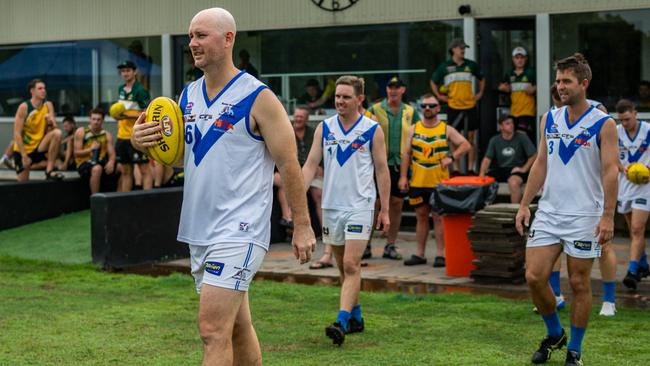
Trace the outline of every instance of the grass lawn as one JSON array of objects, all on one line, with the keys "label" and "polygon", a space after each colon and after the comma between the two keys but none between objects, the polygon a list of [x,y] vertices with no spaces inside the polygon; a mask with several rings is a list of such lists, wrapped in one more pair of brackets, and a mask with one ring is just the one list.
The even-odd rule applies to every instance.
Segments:
[{"label": "grass lawn", "polygon": [[66,263],[91,263],[90,230],[90,210],[85,210],[27,225],[0,231],[0,255],[54,261]]},{"label": "grass lawn", "polygon": [[[25,260],[1,256],[0,264],[0,365],[196,365],[200,363],[201,343],[198,337],[195,322],[198,299],[190,277],[178,274],[155,278],[144,276],[104,273],[89,265],[56,264],[52,262]],[[337,311],[338,289],[333,287],[310,286],[261,281],[253,283],[250,295],[254,320],[262,346],[264,363],[270,365],[529,365],[529,357],[544,333],[542,320],[532,313],[530,302],[457,293],[441,295],[411,296],[392,293],[362,293],[361,299],[366,317],[367,332],[349,336],[342,347],[333,346],[324,335],[324,326],[333,321]],[[650,356],[648,341],[650,337],[650,311],[621,309],[614,319],[598,317],[595,310],[587,333],[584,358],[586,365],[646,365]],[[556,353],[549,365],[562,365],[564,356]],[[562,322],[568,327],[567,312],[562,312]]]}]

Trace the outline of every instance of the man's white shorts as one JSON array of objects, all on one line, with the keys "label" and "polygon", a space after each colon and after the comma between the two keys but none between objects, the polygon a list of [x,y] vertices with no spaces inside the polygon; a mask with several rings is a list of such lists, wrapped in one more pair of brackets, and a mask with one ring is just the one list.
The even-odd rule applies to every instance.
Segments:
[{"label": "man's white shorts", "polygon": [[640,198],[642,197],[631,200],[618,201],[617,210],[620,214],[625,214],[629,213],[634,209],[650,212],[650,198]]},{"label": "man's white shorts", "polygon": [[203,284],[246,292],[254,276],[258,270],[263,260],[266,253],[265,249],[255,244],[239,243],[220,243],[206,246],[189,245],[190,251],[191,267],[191,271],[194,278],[197,292],[199,293]]},{"label": "man's white shorts", "polygon": [[372,230],[373,216],[374,210],[350,211],[331,209],[323,209],[323,243],[334,245],[344,245],[346,240],[369,240]]},{"label": "man's white shorts", "polygon": [[569,215],[551,214],[538,210],[529,232],[527,243],[527,247],[538,247],[559,244],[563,245],[563,250],[567,255],[577,258],[598,258],[601,254],[601,247],[595,234],[595,231],[601,218],[600,216],[577,216]]}]

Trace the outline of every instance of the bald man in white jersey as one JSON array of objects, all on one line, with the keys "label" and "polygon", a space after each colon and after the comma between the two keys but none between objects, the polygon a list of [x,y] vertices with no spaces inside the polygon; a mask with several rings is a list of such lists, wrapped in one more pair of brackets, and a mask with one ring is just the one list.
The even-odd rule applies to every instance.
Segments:
[{"label": "bald man in white jersey", "polygon": [[529,204],[540,189],[544,189],[533,224],[529,231],[526,255],[526,277],[533,301],[542,316],[547,328],[547,335],[532,358],[532,362],[538,364],[548,361],[553,350],[560,349],[567,344],[567,337],[556,311],[556,300],[548,281],[555,261],[562,252],[566,253],[570,284],[574,295],[571,307],[571,338],[567,348],[565,366],[582,365],[582,343],[588,322],[592,300],[590,281],[593,259],[599,257],[603,246],[608,245],[613,235],[613,220],[617,194],[618,164],[618,142],[615,122],[606,114],[590,105],[586,99],[586,92],[591,79],[591,69],[582,55],[576,54],[556,63],[556,84],[563,106],[544,115],[540,124],[541,136],[537,158],[531,169],[527,186],[516,217],[516,225],[520,234],[524,235],[524,225],[528,226],[530,218]]},{"label": "bald man in white jersey", "polygon": [[390,221],[388,212],[390,192],[390,174],[388,168],[384,134],[378,123],[359,113],[359,107],[364,97],[364,80],[354,76],[342,76],[336,81],[335,102],[337,114],[320,123],[314,134],[314,141],[303,170],[306,187],[310,184],[321,161],[324,160],[324,175],[322,205],[323,215],[323,242],[332,246],[340,274],[341,284],[340,306],[336,321],[325,329],[326,334],[335,344],[342,345],[346,334],[363,332],[364,325],[359,298],[361,278],[361,263],[362,255],[372,232],[373,216],[377,191],[373,179],[375,172],[381,204],[381,210],[377,219],[377,227],[383,226],[385,233],[389,229]]},{"label": "bald man in white jersey", "polygon": [[[236,31],[235,21],[229,12],[219,7],[200,11],[192,20],[189,28],[190,48],[196,65],[206,75],[185,87],[179,103],[185,119],[184,192],[178,240],[189,244],[192,270],[200,300],[198,319],[200,335],[204,344],[203,365],[261,365],[261,352],[255,331],[252,325],[247,289],[260,265],[269,245],[274,163],[279,170],[293,214],[294,226],[293,251],[301,264],[309,261],[316,244],[307,210],[306,193],[297,156],[294,133],[284,108],[276,97],[266,86],[250,75],[234,67],[232,55]],[[161,131],[156,123],[145,122],[142,114],[135,125],[132,141],[136,148],[143,150],[155,144]]]}]

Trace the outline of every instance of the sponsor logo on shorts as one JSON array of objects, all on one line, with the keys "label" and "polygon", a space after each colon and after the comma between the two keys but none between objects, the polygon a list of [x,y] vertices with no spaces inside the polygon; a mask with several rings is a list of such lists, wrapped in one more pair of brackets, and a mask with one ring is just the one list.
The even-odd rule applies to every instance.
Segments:
[{"label": "sponsor logo on shorts", "polygon": [[647,199],[643,198],[637,198],[635,201],[636,204],[646,205],[647,203]]},{"label": "sponsor logo on shorts", "polygon": [[329,228],[327,227],[323,227],[322,229],[323,235],[329,235]]},{"label": "sponsor logo on shorts", "polygon": [[417,205],[423,203],[424,201],[423,197],[419,196],[421,197],[417,197],[409,198],[409,204],[415,206],[413,205]]},{"label": "sponsor logo on shorts", "polygon": [[219,262],[215,262],[208,261],[205,265],[205,271],[216,276],[221,276],[224,266],[224,264]]},{"label": "sponsor logo on shorts", "polygon": [[239,231],[245,232],[249,232],[250,226],[250,224],[245,222],[240,222],[239,225]]},{"label": "sponsor logo on shorts", "polygon": [[232,278],[239,281],[245,281],[249,278],[250,270],[246,268],[238,267],[233,267],[236,269],[236,273],[234,274]]},{"label": "sponsor logo on shorts", "polygon": [[363,225],[355,224],[351,224],[347,225],[347,232],[354,233],[362,233],[363,231]]},{"label": "sponsor logo on shorts", "polygon": [[529,238],[534,238],[535,232],[534,228],[533,230],[530,231],[528,235]]},{"label": "sponsor logo on shorts", "polygon": [[592,242],[590,241],[581,241],[577,240],[573,242],[574,246],[577,250],[587,251],[591,251],[592,247]]}]

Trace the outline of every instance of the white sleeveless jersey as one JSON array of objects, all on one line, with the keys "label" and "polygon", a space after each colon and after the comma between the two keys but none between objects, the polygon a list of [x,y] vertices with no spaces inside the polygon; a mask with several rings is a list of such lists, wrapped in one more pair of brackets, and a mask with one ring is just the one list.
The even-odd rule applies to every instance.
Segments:
[{"label": "white sleeveless jersey", "polygon": [[[622,165],[626,166],[633,163],[640,163],[647,166],[650,165],[650,151],[647,150],[650,143],[650,124],[639,120],[639,126],[635,136],[629,136],[627,132],[623,126],[619,124],[617,127],[619,150],[619,159]],[[641,185],[633,184],[626,178],[624,173],[619,173],[619,180],[618,201],[632,200],[638,198],[646,198],[650,199],[650,184]]]},{"label": "white sleeveless jersey", "polygon": [[587,110],[573,125],[568,124],[568,107],[564,106],[548,112],[545,125],[545,135],[547,146],[547,169],[543,193],[539,203],[539,209],[549,213],[583,216],[601,216],[603,211],[604,196],[601,177],[600,140],[600,130],[609,116],[591,105]]},{"label": "white sleeveless jersey", "polygon": [[203,77],[187,86],[182,94],[180,106],[184,116],[185,126],[185,142],[184,165],[185,173],[183,201],[177,240],[194,245],[209,245],[221,243],[252,243],[268,249],[270,238],[270,220],[272,201],[274,163],[263,139],[252,132],[249,123],[250,110],[257,96],[266,86],[242,70],[224,88],[214,99],[208,100]]},{"label": "white sleeveless jersey", "polygon": [[322,139],[324,167],[324,174],[322,208],[326,209],[349,210],[374,210],[374,203],[377,195],[374,180],[374,163],[372,157],[372,142],[375,132],[379,127],[378,123],[364,116],[360,117],[348,131],[344,130],[337,115],[322,121]]}]

